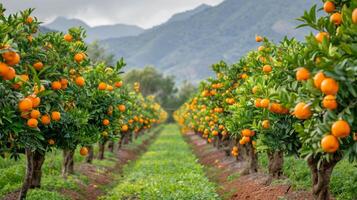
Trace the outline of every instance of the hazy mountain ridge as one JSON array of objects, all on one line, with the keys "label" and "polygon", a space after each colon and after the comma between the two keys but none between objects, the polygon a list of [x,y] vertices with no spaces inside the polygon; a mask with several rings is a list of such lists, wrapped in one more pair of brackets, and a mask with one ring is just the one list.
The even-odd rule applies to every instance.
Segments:
[{"label": "hazy mountain ridge", "polygon": [[86,29],[87,33],[87,37],[86,40],[87,42],[91,42],[95,40],[102,40],[110,38],[118,38],[128,36],[136,36],[140,34],[145,30],[135,25],[118,24],[112,25],[107,25],[91,27],[84,22],[78,19],[68,19],[64,17],[58,17],[52,22],[48,24],[44,25],[44,27],[54,30],[62,31],[63,32],[67,32],[68,29],[72,27],[76,27],[80,26]]},{"label": "hazy mountain ridge", "polygon": [[180,79],[197,80],[206,77],[211,74],[210,69],[210,65],[222,59],[229,62],[233,62],[238,61],[239,57],[251,49],[257,47],[254,38],[255,34],[260,34],[268,37],[277,42],[286,35],[296,37],[301,40],[309,32],[303,29],[295,30],[295,28],[298,23],[295,19],[303,14],[303,9],[308,9],[314,4],[321,3],[316,0],[307,1],[277,0],[266,0],[263,2],[259,0],[227,0],[222,3],[214,7],[205,8],[182,20],[168,22],[160,26],[148,30],[137,36],[133,37],[114,38],[103,41],[117,57],[124,57],[128,63],[128,67],[142,67],[146,65],[153,65],[162,70],[166,73],[175,75]]}]

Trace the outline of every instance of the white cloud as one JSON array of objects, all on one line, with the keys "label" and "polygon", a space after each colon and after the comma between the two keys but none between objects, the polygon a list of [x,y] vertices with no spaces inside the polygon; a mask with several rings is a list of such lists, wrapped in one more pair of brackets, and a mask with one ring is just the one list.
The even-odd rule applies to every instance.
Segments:
[{"label": "white cloud", "polygon": [[1,3],[8,9],[7,13],[11,13],[28,8],[36,8],[34,15],[44,22],[49,22],[59,16],[64,16],[68,18],[77,18],[84,21],[91,26],[121,23],[138,25],[142,27],[147,28],[157,25],[165,21],[173,15],[173,14],[187,10],[192,9],[201,4],[217,5],[224,0],[24,0],[5,0]]}]

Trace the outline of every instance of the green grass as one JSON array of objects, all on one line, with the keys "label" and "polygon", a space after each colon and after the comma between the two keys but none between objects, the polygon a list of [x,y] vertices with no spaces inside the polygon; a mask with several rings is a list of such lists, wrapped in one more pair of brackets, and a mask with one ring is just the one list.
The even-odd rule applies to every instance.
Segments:
[{"label": "green grass", "polygon": [[[357,199],[357,165],[349,163],[347,160],[342,160],[335,167],[331,178],[330,187],[332,193],[337,200],[352,200]],[[285,157],[284,164],[284,175],[290,179],[284,181],[284,183],[288,183],[292,184],[295,189],[311,190],[311,176],[309,168],[305,160],[292,157]],[[266,154],[260,154],[259,157],[260,166],[262,166],[264,171],[267,171],[267,167],[268,161]]]},{"label": "green grass", "polygon": [[196,200],[200,199],[204,200],[219,199],[218,195],[215,192],[215,185],[206,178],[202,166],[198,164],[188,145],[184,141],[178,130],[178,127],[174,125],[167,125],[162,131],[157,140],[151,145],[146,153],[139,160],[124,167],[124,173],[125,177],[120,182],[108,195],[101,198],[106,200],[129,199],[166,199],[164,200],[185,199]]},{"label": "green grass", "polygon": [[[46,154],[45,162],[42,169],[43,173],[42,182],[42,186],[41,190],[37,189],[35,190],[31,190],[27,199],[31,200],[34,199],[66,199],[58,193],[53,191],[62,189],[79,190],[78,182],[86,182],[87,178],[83,176],[76,174],[72,176],[69,176],[67,180],[65,180],[61,177],[62,151],[54,151]],[[21,188],[25,173],[26,165],[26,161],[24,156],[21,156],[21,159],[17,161],[12,160],[0,158],[0,198],[4,197],[8,193],[15,191]],[[74,158],[76,163],[82,162],[84,158],[79,155],[77,150]],[[47,195],[40,195],[46,192]]]}]

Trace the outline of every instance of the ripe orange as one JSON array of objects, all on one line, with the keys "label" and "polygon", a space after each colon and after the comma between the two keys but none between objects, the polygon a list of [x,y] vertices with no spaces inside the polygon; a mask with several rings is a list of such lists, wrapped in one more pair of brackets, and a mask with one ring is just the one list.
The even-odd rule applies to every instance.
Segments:
[{"label": "ripe orange", "polygon": [[30,118],[27,122],[27,125],[32,128],[36,128],[38,125],[38,120],[36,119],[31,118],[31,120]]},{"label": "ripe orange", "polygon": [[49,145],[54,145],[55,143],[56,142],[52,139],[49,139],[48,142]]},{"label": "ripe orange", "polygon": [[262,42],[263,40],[263,38],[262,37],[257,35],[255,38],[256,42]]},{"label": "ripe orange", "polygon": [[331,15],[330,18],[330,22],[338,26],[339,25],[342,23],[342,15],[339,13],[335,13]]},{"label": "ripe orange", "polygon": [[309,79],[310,75],[309,69],[308,71],[306,68],[302,67],[298,69],[296,73],[296,80],[300,81],[307,80]]},{"label": "ripe orange", "polygon": [[310,109],[309,105],[306,104],[302,102],[301,102],[297,104],[294,109],[294,114],[296,118],[301,119],[306,119],[310,118],[312,114]]},{"label": "ripe orange", "polygon": [[269,120],[264,120],[262,123],[262,127],[265,129],[269,129],[270,128],[270,124]]},{"label": "ripe orange", "polygon": [[336,95],[339,89],[339,84],[333,79],[331,78],[327,78],[323,80],[321,84],[321,91],[326,95]]},{"label": "ripe orange", "polygon": [[9,67],[7,72],[3,77],[4,80],[11,80],[15,78],[16,76],[16,72],[14,68],[10,67]]},{"label": "ripe orange", "polygon": [[35,63],[34,62],[33,67],[38,71],[40,71],[43,67],[44,66],[42,62],[40,61],[39,61]]},{"label": "ripe orange", "polygon": [[20,61],[20,56],[19,54],[15,52],[9,51],[10,52],[6,52],[2,54],[2,56],[4,59],[6,63],[7,64],[11,66],[13,66],[19,63]]},{"label": "ripe orange", "polygon": [[115,82],[114,86],[117,88],[120,88],[122,85],[122,81],[118,81],[120,82]]},{"label": "ripe orange", "polygon": [[[241,76],[242,79],[247,79],[249,76],[245,73],[244,72]],[[214,95],[216,94],[211,94]]]},{"label": "ripe orange", "polygon": [[129,129],[128,125],[124,125],[121,127],[121,131],[124,132],[128,131]]},{"label": "ripe orange", "polygon": [[113,86],[109,85],[108,84],[106,89],[109,91],[113,91],[114,87],[113,89]]},{"label": "ripe orange", "polygon": [[270,65],[267,65],[263,66],[263,72],[268,73],[270,73],[272,71],[272,67]]},{"label": "ripe orange", "polygon": [[60,80],[61,85],[61,89],[63,89],[63,90],[67,88],[68,86],[68,80],[63,78]]},{"label": "ripe orange", "polygon": [[82,77],[80,76],[76,78],[75,81],[76,85],[82,87],[85,85],[85,79]]},{"label": "ripe orange", "polygon": [[102,123],[104,126],[108,126],[110,123],[111,122],[107,119],[104,119]]},{"label": "ripe orange", "polygon": [[72,35],[68,34],[65,34],[64,36],[64,40],[68,42],[71,42],[73,38]]},{"label": "ripe orange", "polygon": [[88,149],[86,147],[82,147],[80,150],[80,155],[83,156],[87,156],[88,154]]},{"label": "ripe orange", "polygon": [[262,51],[266,48],[263,46],[259,46],[258,49],[258,51]]},{"label": "ripe orange", "polygon": [[318,35],[317,33],[315,37],[316,39],[319,43],[323,43],[322,42],[325,37],[328,41],[329,37],[329,34],[326,32],[319,32]]},{"label": "ripe orange", "polygon": [[323,137],[321,141],[321,146],[324,152],[331,153],[332,153],[336,152],[339,148],[339,142],[337,138],[335,136],[331,135],[327,135]]},{"label": "ripe orange", "polygon": [[107,84],[103,82],[101,82],[100,84],[99,82],[98,89],[101,90],[105,90],[107,88]]},{"label": "ripe orange", "polygon": [[27,98],[25,98],[21,100],[18,105],[19,110],[22,112],[30,111],[33,107],[33,103],[32,103],[31,99]]},{"label": "ripe orange", "polygon": [[60,112],[54,111],[51,113],[51,119],[55,121],[60,121],[61,117],[61,116]]},{"label": "ripe orange", "polygon": [[264,108],[268,108],[270,103],[270,100],[268,99],[265,99],[261,100],[260,104],[261,102],[261,107]]},{"label": "ripe orange", "polygon": [[357,24],[357,8],[355,8],[352,13],[352,22],[355,24]]},{"label": "ripe orange", "polygon": [[241,140],[242,140],[244,144],[249,143],[251,141],[250,137],[243,136]]},{"label": "ripe orange", "polygon": [[319,89],[321,88],[321,84],[324,79],[326,79],[326,78],[323,72],[321,71],[319,72],[315,75],[313,79],[314,79],[314,83],[315,87]]},{"label": "ripe orange", "polygon": [[85,58],[84,54],[82,53],[77,53],[76,55],[75,53],[74,60],[78,63],[82,62]]},{"label": "ripe orange", "polygon": [[331,128],[332,134],[333,135],[339,138],[342,137],[340,138],[346,137],[350,135],[351,129],[349,125],[346,121],[342,120],[337,120],[339,121],[334,122]]},{"label": "ripe orange", "polygon": [[126,108],[126,106],[122,104],[120,105],[118,105],[118,109],[122,112],[125,112]]},{"label": "ripe orange", "polygon": [[59,81],[55,81],[51,83],[51,88],[54,90],[60,90],[62,86],[60,82]]},{"label": "ripe orange", "polygon": [[26,23],[31,24],[33,22],[33,18],[30,16],[28,16],[26,20]]},{"label": "ripe orange", "polygon": [[63,77],[60,81],[61,84],[63,85],[67,85],[68,84],[68,80],[64,78]]},{"label": "ripe orange", "polygon": [[333,2],[329,1],[327,1],[324,3],[324,7],[323,8],[326,13],[331,13],[335,10],[335,6]]},{"label": "ripe orange", "polygon": [[212,135],[215,136],[217,136],[219,134],[218,131],[214,130],[213,132],[212,130]]},{"label": "ripe orange", "polygon": [[9,66],[7,64],[0,62],[0,76],[5,76],[8,72],[9,70]]},{"label": "ripe orange", "polygon": [[41,113],[37,110],[32,110],[30,114],[31,118],[36,119],[38,119],[40,117]]},{"label": "ripe orange", "polygon": [[323,107],[327,109],[332,110],[336,109],[338,105],[336,101],[336,97],[333,95],[328,95],[326,96],[325,96],[322,102]]},{"label": "ripe orange", "polygon": [[254,136],[255,133],[253,133],[255,132],[248,129],[245,129],[241,131],[241,134],[246,137],[250,137]]},{"label": "ripe orange", "polygon": [[35,96],[36,95],[31,95],[26,98],[29,98],[32,102],[32,107],[35,108],[39,106],[41,101],[41,99],[40,98]]},{"label": "ripe orange", "polygon": [[254,103],[256,108],[260,108],[261,106],[261,101],[263,101],[259,98],[257,99],[256,99]]},{"label": "ripe orange", "polygon": [[47,125],[50,124],[51,120],[51,119],[49,115],[46,114],[41,117],[41,122],[43,125]]}]

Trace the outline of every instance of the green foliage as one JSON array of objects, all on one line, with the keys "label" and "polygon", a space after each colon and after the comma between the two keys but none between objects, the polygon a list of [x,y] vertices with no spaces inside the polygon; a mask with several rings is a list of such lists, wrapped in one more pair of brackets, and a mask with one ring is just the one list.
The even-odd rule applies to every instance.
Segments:
[{"label": "green foliage", "polygon": [[124,170],[125,177],[117,187],[107,196],[102,199],[142,199],[200,199],[218,199],[218,195],[214,191],[214,185],[208,181],[204,174],[202,166],[196,163],[196,159],[178,131],[177,126],[169,125],[164,128],[159,137],[151,146],[141,159],[132,165],[126,166]]},{"label": "green foliage", "polygon": [[28,194],[28,195],[27,199],[30,200],[69,200],[69,198],[67,198],[63,197],[60,193],[52,191],[48,191],[40,189],[34,189],[36,190],[31,190]]}]

